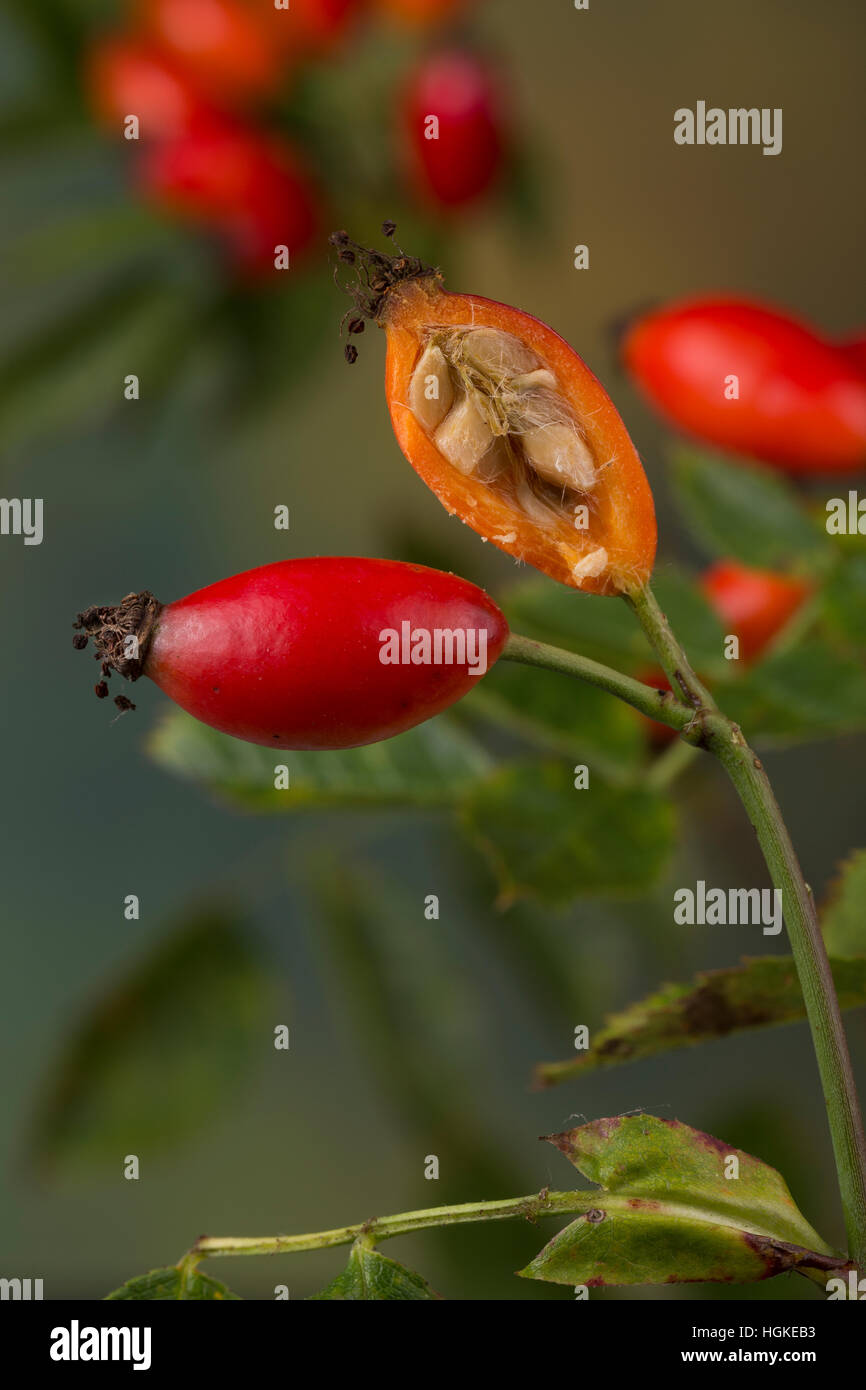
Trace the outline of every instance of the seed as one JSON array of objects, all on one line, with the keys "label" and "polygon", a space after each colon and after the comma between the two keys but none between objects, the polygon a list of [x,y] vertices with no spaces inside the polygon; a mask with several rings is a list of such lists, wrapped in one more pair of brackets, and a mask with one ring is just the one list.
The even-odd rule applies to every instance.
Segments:
[{"label": "seed", "polygon": [[501,437],[494,438],[493,446],[487,450],[474,473],[478,480],[488,486],[501,481],[504,475],[511,471],[513,459],[505,439]]},{"label": "seed", "polygon": [[527,373],[538,367],[538,358],[513,335],[489,328],[472,329],[464,335],[461,346],[464,357],[485,375],[504,378]]},{"label": "seed", "polygon": [[473,473],[493,442],[493,435],[482,414],[473,400],[464,394],[452,408],[444,420],[435,431],[434,441],[438,450],[457,468],[467,476]]},{"label": "seed", "polygon": [[344,350],[344,353],[346,360],[349,364],[353,364],[357,360],[358,354],[357,348],[352,344],[347,344]]},{"label": "seed", "polygon": [[555,519],[549,507],[533,493],[527,483],[521,482],[515,490],[515,499],[524,515],[541,527],[550,527]]},{"label": "seed", "polygon": [[587,578],[595,578],[605,570],[608,564],[608,554],[605,548],[601,547],[591,551],[578,562],[572,566],[572,574],[576,579]]},{"label": "seed", "polygon": [[83,633],[77,633],[73,638],[73,647],[77,650],[82,650],[88,646],[88,636]]},{"label": "seed", "polygon": [[414,415],[425,430],[432,433],[443,420],[450,410],[454,400],[454,391],[447,362],[439,346],[431,345],[423,353],[413,374],[409,390],[409,405]]},{"label": "seed", "polygon": [[103,679],[95,685],[94,690],[96,695],[99,699],[103,699],[107,697],[109,693],[109,688],[107,684]]},{"label": "seed", "polygon": [[556,390],[557,382],[553,373],[546,369],[540,368],[534,371],[525,374],[512,377],[509,382],[509,386],[515,391],[524,392],[539,389]]},{"label": "seed", "polygon": [[361,317],[355,317],[348,322],[348,332],[351,334],[359,334],[365,332],[365,320]]},{"label": "seed", "polygon": [[529,429],[522,437],[527,462],[541,477],[551,482],[586,491],[595,481],[595,469],[592,455],[574,426],[564,423],[553,423]]}]

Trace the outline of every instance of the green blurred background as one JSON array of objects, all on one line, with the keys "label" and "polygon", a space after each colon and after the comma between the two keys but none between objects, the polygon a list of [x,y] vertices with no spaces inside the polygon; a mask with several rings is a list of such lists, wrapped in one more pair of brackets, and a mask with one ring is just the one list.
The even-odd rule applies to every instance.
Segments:
[{"label": "green blurred background", "polygon": [[[152,763],[143,744],[165,707],[158,690],[137,686],[138,712],[120,719],[92,698],[87,661],[69,648],[69,623],[77,610],[147,586],[167,600],[242,569],[295,554],[348,553],[419,559],[452,568],[502,596],[519,576],[512,562],[449,518],[404,462],[390,431],[381,385],[383,344],[368,330],[358,364],[346,369],[337,330],[344,307],[325,266],[311,263],[287,289],[232,290],[203,240],[140,208],[128,185],[126,155],[87,118],[78,75],[80,39],[123,7],[56,0],[37,7],[6,2],[0,32],[4,214],[0,390],[5,495],[45,498],[45,541],[37,548],[3,537],[4,901],[0,1274],[45,1278],[46,1297],[99,1298],[129,1276],[176,1259],[197,1235],[308,1231],[412,1207],[568,1185],[568,1165],[535,1137],[585,1119],[641,1108],[706,1129],[780,1167],[805,1215],[833,1243],[843,1240],[825,1115],[805,1025],[748,1035],[598,1074],[544,1094],[528,1089],[533,1063],[569,1054],[574,1025],[631,1002],[658,983],[765,949],[746,927],[692,931],[671,924],[672,884],[764,882],[752,834],[720,775],[704,768],[681,781],[678,857],[652,899],[497,911],[493,882],[440,814],[350,810],[273,819],[235,813]],[[311,101],[332,113],[330,187],[333,222],[366,239],[391,215],[437,255],[450,286],[514,303],[549,322],[583,354],[612,392],[641,451],[659,503],[661,562],[702,563],[667,501],[663,433],[615,364],[611,324],[640,304],[694,290],[731,288],[783,302],[838,335],[860,327],[865,205],[855,150],[864,119],[862,6],[854,0],[733,0],[724,6],[596,0],[581,14],[567,0],[489,0],[466,11],[473,38],[495,52],[520,153],[521,175],[474,214],[437,226],[395,195],[387,207],[354,176],[335,177],[357,101],[375,125],[400,72],[432,35],[406,39],[374,23],[314,77]],[[247,1070],[224,1090],[204,1059],[189,1069],[191,1132],[164,1135],[147,1128],[154,1074],[172,1067],[170,1047],[136,1089],[137,1061],[108,1080],[134,1099],[117,1145],[67,1161],[51,1124],[33,1133],[41,1097],[67,1062],[81,1017],[186,917],[213,902],[237,918],[273,987]],[[820,897],[842,856],[865,840],[866,741],[848,737],[766,756],[808,879]],[[512,1277],[554,1230],[509,1224],[418,1236],[386,1247],[450,1298],[563,1298],[573,1294]],[[672,142],[674,108],[696,102],[784,108],[784,153],[766,159],[757,148],[681,149]],[[243,1297],[268,1298],[278,1282],[302,1298],[338,1271],[342,1252],[209,1265]],[[751,1289],[634,1290],[600,1297],[814,1297],[807,1283],[788,1276]],[[847,1016],[856,1066],[866,1076],[863,1011]],[[208,1018],[191,980],[185,1046]],[[141,373],[142,400],[122,402],[126,373]],[[272,1028],[291,1026],[290,1053],[273,1052]],[[141,1181],[123,1181],[122,1157],[140,1155]],[[125,894],[141,895],[141,921],[123,920]],[[572,269],[572,247],[589,244],[591,270]],[[425,894],[440,894],[441,921],[424,921]],[[278,503],[292,509],[288,536],[271,524]],[[439,1154],[440,1181],[423,1180],[426,1154]]]}]

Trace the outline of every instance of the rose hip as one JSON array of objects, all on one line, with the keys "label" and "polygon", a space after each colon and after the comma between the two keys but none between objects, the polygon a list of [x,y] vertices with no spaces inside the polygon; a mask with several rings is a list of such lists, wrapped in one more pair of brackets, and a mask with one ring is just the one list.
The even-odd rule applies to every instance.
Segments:
[{"label": "rose hip", "polygon": [[145,153],[139,176],[145,195],[183,218],[211,226],[224,238],[239,266],[251,272],[273,267],[275,245],[285,245],[295,255],[308,249],[321,223],[319,195],[297,153],[286,141],[268,137],[239,123],[226,121],[160,143]]},{"label": "rose hip", "polygon": [[281,71],[281,59],[274,40],[281,17],[270,3],[247,3],[243,0],[140,0],[139,9],[144,30],[182,67],[215,97],[222,100],[263,96],[276,87]]},{"label": "rose hip", "polygon": [[763,652],[801,606],[813,588],[807,580],[745,566],[736,561],[724,560],[712,565],[702,576],[701,587],[724,625],[726,632],[739,636],[740,656],[746,661],[753,660]]},{"label": "rose hip", "polygon": [[111,37],[96,43],[89,53],[87,67],[88,90],[96,113],[103,123],[120,133],[123,121],[130,115],[138,116],[140,138],[145,141],[179,135],[213,123],[217,118],[213,106],[187,74],[154,46],[135,38]]},{"label": "rose hip", "polygon": [[[346,319],[370,318],[384,328],[387,337],[386,396],[396,437],[407,460],[448,510],[507,553],[538,568],[568,586],[611,596],[640,587],[651,573],[657,540],[652,494],[635,448],[611,399],[578,354],[549,327],[520,310],[476,296],[445,292],[439,272],[402,253],[393,256],[364,248],[340,231],[330,238],[341,260],[353,266],[357,283],[348,287],[356,306]],[[358,353],[351,342],[346,349],[350,362]],[[391,237],[395,226],[387,222],[382,230]]]},{"label": "rose hip", "polygon": [[483,591],[457,576],[416,565],[377,559],[321,557],[279,562],[241,573],[163,607],[149,592],[127,596],[117,608],[93,607],[78,616],[76,647],[82,634],[93,639],[104,676],[114,670],[133,681],[146,674],[180,706],[209,726],[249,742],[286,749],[332,749],[362,745],[389,738],[441,712],[467,693],[499,656],[509,631],[504,616]]},{"label": "rose hip", "polygon": [[761,303],[739,298],[703,297],[675,303],[641,317],[627,332],[623,345],[624,362],[654,406],[676,427],[733,453],[766,461],[796,475],[854,471],[866,465],[866,380],[853,357],[809,327]]},{"label": "rose hip", "polygon": [[422,200],[441,209],[454,210],[476,202],[490,190],[502,168],[504,148],[503,121],[499,92],[489,67],[469,52],[448,51],[425,58],[409,80],[404,94],[402,115],[411,181]]}]

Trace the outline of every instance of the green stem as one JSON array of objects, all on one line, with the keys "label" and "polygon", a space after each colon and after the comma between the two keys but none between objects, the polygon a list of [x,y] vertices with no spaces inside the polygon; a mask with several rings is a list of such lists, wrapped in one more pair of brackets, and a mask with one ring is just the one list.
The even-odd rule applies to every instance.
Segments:
[{"label": "green stem", "polygon": [[671,691],[660,691],[614,669],[575,653],[513,633],[508,638],[501,658],[523,664],[557,671],[579,679],[604,690],[631,705],[650,718],[666,724],[688,737],[689,727],[693,721],[694,707],[686,708]]},{"label": "green stem", "polygon": [[[177,1265],[183,1273],[193,1271],[201,1259],[225,1256],[256,1256],[291,1253],[356,1244],[372,1250],[384,1240],[432,1228],[517,1218],[534,1223],[540,1218],[586,1214],[601,1204],[607,1216],[633,1215],[634,1198],[593,1190],[557,1192],[546,1189],[539,1193],[517,1198],[429,1208],[373,1219],[366,1222],[298,1236],[236,1237],[200,1237]],[[823,1288],[829,1271],[837,1272],[848,1267],[845,1261],[833,1256],[810,1252],[809,1262],[797,1265],[799,1272]],[[726,1225],[740,1230],[738,1219],[716,1212],[711,1219],[713,1225]],[[751,1227],[759,1234],[770,1235],[769,1231]],[[694,1220],[695,1212],[689,1208],[689,1218]]]},{"label": "green stem", "polygon": [[649,586],[626,597],[656,651],[673,686],[675,681],[693,707],[693,731],[700,731],[696,741],[718,757],[729,775],[756,832],[774,886],[781,891],[783,910],[814,1044],[829,1121],[851,1259],[862,1269],[866,1268],[866,1141],[844,1026],[814,902],[763,765],[746,742],[738,726],[724,716],[691,667]]},{"label": "green stem", "polygon": [[196,1259],[235,1255],[260,1255],[304,1251],[350,1244],[361,1238],[374,1245],[383,1240],[429,1228],[522,1217],[533,1222],[541,1217],[585,1212],[597,1204],[598,1194],[591,1191],[550,1192],[546,1191],[523,1197],[494,1201],[485,1201],[417,1210],[315,1233],[294,1236],[244,1237],[201,1237],[188,1253]]}]

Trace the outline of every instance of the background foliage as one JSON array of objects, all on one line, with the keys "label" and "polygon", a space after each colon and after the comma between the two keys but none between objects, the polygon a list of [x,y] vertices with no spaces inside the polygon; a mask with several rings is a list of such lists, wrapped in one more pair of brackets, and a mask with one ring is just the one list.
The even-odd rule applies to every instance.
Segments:
[{"label": "background foliage", "polygon": [[[765,882],[751,833],[716,768],[688,766],[667,791],[645,782],[653,754],[632,712],[544,672],[499,670],[451,717],[363,754],[294,758],[292,796],[277,800],[267,756],[196,727],[140,686],[137,713],[113,722],[66,651],[75,609],[148,586],[167,599],[255,563],[316,552],[380,554],[444,565],[490,587],[520,629],[638,670],[647,653],[626,612],[528,577],[449,519],[403,463],[386,422],[378,341],[346,371],[335,329],[344,308],[321,264],[278,293],[238,291],[201,238],[178,230],[131,198],[123,154],[90,123],[78,76],[82,43],[118,6],[59,0],[35,6],[5,0],[0,148],[6,197],[0,371],[5,496],[44,496],[47,538],[37,549],[2,539],[5,749],[7,832],[2,1159],[3,1272],[44,1276],[48,1296],[101,1297],[135,1270],[163,1265],[204,1229],[218,1234],[319,1228],[395,1209],[564,1185],[560,1163],[534,1136],[634,1108],[685,1119],[782,1170],[805,1218],[835,1244],[841,1239],[825,1120],[804,1024],[762,1028],[530,1091],[535,1064],[568,1056],[574,1030],[704,971],[787,947],[744,928],[674,927],[672,888],[701,878],[724,887]],[[866,558],[859,543],[829,545],[820,521],[830,482],[806,489],[683,449],[664,436],[615,366],[610,323],[649,299],[721,286],[783,301],[840,334],[859,326],[849,288],[859,279],[865,217],[838,123],[862,109],[859,6],[833,0],[831,24],[806,0],[733,1],[720,16],[689,4],[531,7],[495,0],[472,11],[472,30],[500,56],[519,139],[521,166],[488,207],[451,227],[423,219],[389,172],[388,93],[420,41],[373,31],[295,94],[287,118],[314,139],[337,219],[365,237],[389,214],[417,251],[440,259],[453,286],[516,302],[554,324],[598,371],[622,409],[657,491],[663,540],[658,589],[694,660],[760,744],[812,885],[823,899],[842,859],[864,844]],[[719,657],[719,628],[689,577],[716,554],[808,572],[819,588],[804,620],[760,663],[737,677]],[[569,1291],[512,1277],[540,1248],[535,1228],[506,1225],[432,1233],[400,1242],[393,1253],[448,1297],[570,1297]],[[785,110],[785,150],[777,160],[753,150],[681,151],[671,141],[672,110],[686,100],[724,95]],[[344,1251],[238,1265],[228,1281],[238,1295],[266,1298],[283,1281],[297,1298],[324,1288],[345,1265]],[[840,957],[863,955],[856,908],[840,896],[831,919]],[[597,790],[582,825],[566,775],[577,761],[591,764]],[[807,1283],[790,1276],[734,1291],[736,1297],[812,1297]],[[273,1002],[258,1040],[249,1031],[263,973]],[[856,1065],[866,1062],[862,1011],[848,1016]],[[119,383],[128,370],[142,374],[142,401],[124,404]],[[122,1181],[122,1155],[141,1153],[142,1181]],[[590,244],[591,271],[570,269],[575,242]],[[273,1052],[272,1026],[291,1026],[291,1052]],[[142,921],[123,920],[123,897],[141,894]],[[205,920],[214,923],[198,969],[189,966]],[[288,537],[271,526],[276,504],[292,508]],[[677,1297],[668,1290],[599,1292],[598,1297]],[[440,1182],[423,1181],[427,1153],[440,1154]],[[424,920],[423,898],[440,894],[441,921]]]}]

